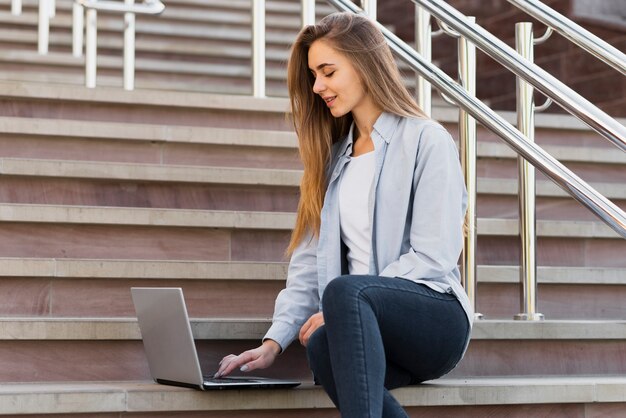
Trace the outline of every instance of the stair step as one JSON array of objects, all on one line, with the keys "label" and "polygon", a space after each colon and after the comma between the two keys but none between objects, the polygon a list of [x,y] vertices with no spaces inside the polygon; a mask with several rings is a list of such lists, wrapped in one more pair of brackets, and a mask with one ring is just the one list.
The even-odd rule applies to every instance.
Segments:
[{"label": "stair step", "polygon": [[[29,340],[45,341],[58,340],[87,340],[91,341],[102,340],[141,340],[136,318],[86,318],[52,317],[24,318],[0,317],[0,341]],[[473,323],[472,340],[585,340],[626,340],[626,321],[610,320],[555,320],[533,321],[497,320],[480,320]],[[248,318],[215,318],[205,319],[191,318],[191,322],[194,338],[200,340],[260,340],[271,324],[270,319]]]},{"label": "stair step", "polygon": [[[169,261],[149,260],[125,260],[42,258],[18,258],[0,257],[0,277],[49,278],[127,279],[204,280],[265,280],[282,282],[286,279],[288,263],[283,262],[268,262],[264,263],[246,262]],[[538,266],[537,279],[539,284],[592,285],[626,285],[626,270],[622,268],[566,267]],[[519,266],[479,265],[476,270],[479,283],[506,284],[519,284]]]},{"label": "stair step", "polygon": [[[91,122],[64,120],[29,118],[0,117],[0,132],[7,133],[31,135],[73,137],[86,138],[108,138],[122,140],[132,140],[156,142],[176,142],[201,144],[255,146],[297,149],[297,138],[294,132],[247,129],[226,129],[131,123]],[[561,162],[579,162],[605,164],[626,164],[626,155],[617,152],[612,148],[595,148],[575,146],[543,145],[544,149]],[[518,155],[504,143],[479,141],[477,145],[477,155],[481,158],[516,159]]]},{"label": "stair step", "polygon": [[[188,415],[195,417],[194,411],[209,413],[213,411],[237,411],[239,417],[253,417],[245,412],[254,412],[254,416],[270,417],[262,413],[267,411],[278,417],[306,417],[337,416],[329,399],[321,388],[308,383],[294,389],[204,392],[141,381],[131,382],[0,384],[0,409],[3,414],[66,414],[114,412],[119,413],[161,413],[165,411],[186,411]],[[620,406],[626,399],[623,389],[626,378],[598,376],[577,377],[563,376],[559,377],[525,377],[453,379],[444,378],[418,385],[394,390],[393,394],[409,413],[417,413],[424,418],[441,417],[449,407],[463,407],[461,416],[472,418],[485,417],[487,412],[509,417],[522,417],[516,412],[531,413],[525,416],[555,416],[549,411],[559,408],[571,417],[593,412],[619,411],[612,406]],[[330,415],[317,415],[325,411]],[[218,417],[214,414],[201,416]]]},{"label": "stair step", "polygon": [[[12,204],[0,204],[0,222],[108,225],[218,228],[265,230],[291,230],[295,221],[295,213],[266,212],[218,211],[105,207]],[[537,221],[537,236],[542,237],[600,238],[621,238],[618,234],[601,222],[564,221]],[[517,220],[503,219],[478,219],[479,235],[506,236],[517,235],[519,225]]]},{"label": "stair step", "polygon": [[[49,318],[1,318],[0,326],[0,382],[71,381],[136,380],[150,378],[142,342],[136,320],[132,318]],[[485,320],[476,323],[468,351],[462,361],[448,377],[467,378],[479,376],[582,375],[617,375],[626,373],[626,363],[620,354],[626,347],[626,321],[545,321],[540,323],[505,320]],[[206,370],[214,370],[220,359],[227,353],[238,353],[257,345],[269,326],[269,319],[212,318],[191,320],[202,367]],[[271,369],[259,371],[262,376],[311,379],[304,350],[298,343],[294,343]]]}]

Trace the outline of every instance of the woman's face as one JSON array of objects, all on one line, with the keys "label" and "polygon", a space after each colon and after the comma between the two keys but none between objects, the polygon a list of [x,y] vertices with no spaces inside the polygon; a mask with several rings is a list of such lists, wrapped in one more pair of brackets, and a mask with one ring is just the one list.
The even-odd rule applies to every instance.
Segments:
[{"label": "woman's face", "polygon": [[317,40],[311,44],[308,53],[308,66],[315,79],[313,87],[314,93],[320,95],[334,117],[340,117],[363,106],[369,99],[359,76],[352,64],[348,59],[322,40]]}]

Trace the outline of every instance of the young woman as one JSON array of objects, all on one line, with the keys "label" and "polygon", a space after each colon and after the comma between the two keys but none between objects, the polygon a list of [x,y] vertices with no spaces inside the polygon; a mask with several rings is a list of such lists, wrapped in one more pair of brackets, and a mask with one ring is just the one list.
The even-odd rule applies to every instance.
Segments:
[{"label": "young woman", "polygon": [[437,123],[426,118],[407,91],[383,36],[368,18],[348,13],[335,13],[302,30],[292,48],[288,69],[288,85],[294,124],[304,168],[297,219],[288,250],[291,254],[286,287],[277,297],[273,323],[259,348],[223,358],[216,376],[225,376],[236,368],[245,371],[268,367],[296,337],[306,346],[309,363],[315,377],[345,417],[407,417],[403,409],[389,393],[391,389],[440,377],[451,370],[460,361],[468,344],[473,313],[461,284],[457,264],[462,247],[462,235],[466,202],[466,193],[455,144],[449,134]]}]

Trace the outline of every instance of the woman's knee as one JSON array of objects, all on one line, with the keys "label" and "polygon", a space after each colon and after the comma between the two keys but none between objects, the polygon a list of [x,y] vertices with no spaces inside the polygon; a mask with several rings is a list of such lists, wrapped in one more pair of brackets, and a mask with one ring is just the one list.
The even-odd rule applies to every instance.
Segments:
[{"label": "woman's knee", "polygon": [[344,306],[348,300],[358,295],[362,289],[365,281],[366,276],[343,275],[332,280],[325,289],[322,300],[322,307],[324,312],[332,309],[337,306]]}]

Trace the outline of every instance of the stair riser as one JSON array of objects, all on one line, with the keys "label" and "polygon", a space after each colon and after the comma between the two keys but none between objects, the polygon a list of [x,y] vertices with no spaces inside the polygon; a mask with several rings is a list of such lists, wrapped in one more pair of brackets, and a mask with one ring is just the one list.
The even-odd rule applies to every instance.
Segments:
[{"label": "stair riser", "polygon": [[[536,219],[543,220],[566,220],[589,221],[597,221],[599,220],[593,213],[571,198],[567,197],[563,198],[541,197],[536,197]],[[477,202],[477,212],[479,217],[516,219],[519,218],[519,200],[517,196],[479,195]],[[615,199],[611,201],[623,210],[626,210],[626,200]]]},{"label": "stair riser", "polygon": [[[24,277],[16,278],[4,277],[0,282],[0,316],[71,317],[131,317],[135,315],[129,291],[130,287],[183,287],[191,317],[242,317],[265,318],[272,316],[276,295],[285,286],[284,277],[277,277],[273,280],[184,280],[116,279],[32,278]],[[568,319],[626,320],[626,308],[623,303],[626,298],[625,286],[611,285],[567,285],[539,284],[538,289],[538,310],[549,320]],[[477,292],[477,310],[488,319],[511,319],[523,310],[520,306],[520,286],[515,284],[480,283]]]},{"label": "stair riser", "polygon": [[215,261],[284,261],[283,255],[289,239],[290,231],[267,231],[235,230],[215,228],[141,227],[127,227],[111,225],[78,225],[5,223],[0,226],[0,254],[4,257],[28,257],[122,259],[198,260]]},{"label": "stair riser", "polygon": [[[618,285],[592,285],[539,284],[537,291],[537,312],[543,313],[547,319],[552,320],[562,319],[567,320],[583,319],[588,320],[600,319],[621,320],[626,319],[626,307],[623,302],[626,298],[626,287]],[[513,284],[479,283],[477,291],[477,311],[485,315],[489,319],[513,319],[514,315],[521,313],[521,285]]]},{"label": "stair riser", "polygon": [[52,106],[45,101],[21,100],[2,98],[0,102],[0,115],[4,116],[75,120],[86,120],[133,123],[150,123],[162,125],[193,126],[200,126],[220,128],[227,128],[281,130],[292,130],[292,125],[286,120],[284,112],[260,112],[229,110],[210,110],[193,108],[123,104],[92,103],[79,101],[62,101]]},{"label": "stair riser", "polygon": [[[539,237],[537,241],[537,264],[545,266],[564,266],[581,267],[585,266],[626,267],[626,260],[624,256],[626,249],[626,240],[592,239],[569,239],[554,237]],[[477,263],[487,265],[519,265],[519,238],[500,236],[483,236],[478,238],[477,251]]]},{"label": "stair riser", "polygon": [[38,178],[38,179],[7,177],[2,179],[4,187],[0,188],[0,202],[65,205],[104,206],[212,210],[222,210],[296,212],[299,196],[297,187],[238,186],[183,183],[165,183],[124,181],[72,180]]},{"label": "stair riser", "polygon": [[[595,148],[616,149],[609,141],[602,138],[598,134],[591,130],[569,129],[562,127],[554,128],[542,127],[542,123],[536,119],[535,142],[541,146],[549,145],[576,146]],[[479,142],[487,142],[504,143],[502,139],[494,133],[481,126],[477,126],[477,135]],[[446,124],[446,128],[453,134],[453,137],[458,138],[458,129],[456,124]],[[562,123],[573,123],[572,119],[567,119]],[[511,124],[516,124],[512,120]]]},{"label": "stair riser", "polygon": [[[284,261],[284,253],[290,234],[290,230],[257,230],[214,228],[166,227],[101,225],[76,225],[24,223],[4,223],[0,229],[0,253],[3,257],[82,258],[107,259],[142,259],[228,261]],[[551,238],[539,237],[537,251],[538,264],[546,266],[564,266],[626,267],[626,259],[622,256],[626,250],[626,241],[614,239],[595,239]],[[478,240],[477,263],[485,265],[519,265],[518,239],[514,237],[481,236]]]},{"label": "stair riser", "polygon": [[[1,341],[0,346],[0,382],[92,381],[149,380],[150,376],[141,341]],[[463,361],[447,376],[451,377],[531,375],[618,375],[626,372],[626,363],[622,354],[626,348],[626,342],[609,340],[599,341],[552,340],[540,341],[513,340],[472,340]],[[304,349],[295,341],[269,370],[254,372],[258,375],[288,377],[311,381]],[[203,369],[209,372],[215,370],[219,361],[225,354],[238,353],[257,346],[260,342],[252,340],[230,341],[214,341],[202,340],[196,342]]]},{"label": "stair riser", "polygon": [[[215,94],[225,94],[251,96],[252,89],[248,81],[241,85],[241,81],[225,80],[217,84],[209,82],[205,79],[191,79],[187,77],[180,82],[170,77],[169,81],[158,77],[147,77],[144,73],[135,78],[135,89],[152,89],[180,91],[188,91]],[[72,71],[68,72],[42,72],[39,67],[25,67],[20,71],[3,68],[0,72],[5,74],[7,80],[22,81],[28,81],[40,83],[48,83],[84,86],[85,84],[83,72]],[[122,79],[121,70],[105,77],[99,71],[96,86],[122,89]],[[266,96],[271,97],[287,97],[287,91],[283,82],[274,82],[270,80],[266,86]]]},{"label": "stair riser", "polygon": [[[135,73],[135,83],[145,83],[160,81],[164,83],[163,87],[167,87],[167,83],[188,84],[187,90],[192,90],[193,84],[204,85],[205,92],[212,92],[222,94],[241,94],[252,95],[252,77],[250,71],[243,69],[231,75],[212,71],[175,71],[150,68],[142,68],[139,64]],[[0,72],[21,72],[25,74],[32,73],[35,77],[40,73],[59,73],[76,77],[76,84],[83,84],[85,70],[83,65],[68,66],[64,64],[19,64],[0,62]],[[281,78],[267,78],[266,93],[269,97],[279,95],[283,98],[286,94],[285,79]],[[122,77],[122,67],[98,67],[96,76],[109,78]],[[98,85],[98,78],[95,83]]]},{"label": "stair riser", "polygon": [[[14,134],[5,134],[0,139],[0,156],[16,158],[35,158],[92,161],[105,161],[172,164],[177,165],[203,165],[301,169],[297,148],[257,148],[238,145],[187,144],[174,142],[165,144],[146,141],[112,140],[89,138],[84,139]],[[626,171],[623,164],[583,163],[571,162],[566,165],[584,180],[590,182],[615,183],[626,184]],[[517,160],[510,158],[493,158],[484,156],[477,161],[477,173],[478,177],[518,179]],[[537,172],[537,181],[548,180],[542,173]],[[186,138],[174,138],[183,142]]]},{"label": "stair riser", "polygon": [[190,317],[201,318],[230,317],[251,318],[268,318],[272,316],[276,295],[286,284],[281,280],[144,280],[102,279],[58,279],[28,278],[1,278],[0,283],[0,316],[17,316],[92,317],[96,318],[117,317],[135,317],[135,312],[130,295],[130,287],[182,287],[184,292]]},{"label": "stair riser", "polygon": [[[614,164],[599,164],[587,163],[569,162],[565,164],[569,169],[586,182],[610,182],[626,184],[626,170],[624,165]],[[477,164],[477,176],[482,177],[510,179],[518,179],[518,173],[517,162],[512,159],[503,159],[499,160],[493,159],[488,160],[481,157]],[[544,174],[536,170],[536,179],[539,181],[549,179]]]},{"label": "stair riser", "polygon": [[303,169],[296,148],[281,148],[173,143],[157,143],[150,141],[121,141],[111,140],[47,137],[36,137],[6,134],[0,138],[0,157],[17,158],[80,161],[95,161],[129,163],[229,167],[265,168],[280,169]]}]

